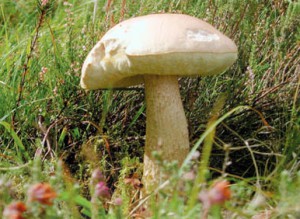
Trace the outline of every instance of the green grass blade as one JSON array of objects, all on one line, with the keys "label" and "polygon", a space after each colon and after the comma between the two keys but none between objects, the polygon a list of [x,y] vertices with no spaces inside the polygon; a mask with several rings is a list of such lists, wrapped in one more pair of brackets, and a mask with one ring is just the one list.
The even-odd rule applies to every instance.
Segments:
[{"label": "green grass blade", "polygon": [[[209,160],[211,153],[216,130],[216,126],[214,126],[210,132],[207,135],[204,140],[204,144],[201,157],[201,161],[199,167],[198,172],[193,188],[192,188],[188,204],[188,211],[192,209],[195,205],[197,198],[199,190],[199,186],[205,182],[205,177],[209,164]],[[214,106],[212,111],[212,115],[208,122],[207,127],[208,130],[212,124],[216,122],[216,121],[219,116],[220,112],[223,107],[225,103],[226,97],[225,95],[221,95],[219,99],[216,101],[215,106]]]},{"label": "green grass blade", "polygon": [[138,111],[134,116],[134,117],[132,121],[129,125],[127,129],[127,130],[131,130],[130,129],[136,122],[140,116],[144,112],[146,107],[145,108],[145,104],[143,104]]},{"label": "green grass blade", "polygon": [[26,150],[26,148],[23,144],[21,140],[15,132],[11,127],[9,123],[2,121],[0,124],[1,125],[8,131],[14,140],[15,143],[17,147],[17,155],[19,159],[24,161],[23,156],[27,159],[25,160],[30,160],[30,158]]}]

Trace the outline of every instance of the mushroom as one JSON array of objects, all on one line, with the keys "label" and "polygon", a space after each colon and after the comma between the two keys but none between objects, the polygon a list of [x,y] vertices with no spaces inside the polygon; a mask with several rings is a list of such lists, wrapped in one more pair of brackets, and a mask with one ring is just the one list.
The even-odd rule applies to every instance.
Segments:
[{"label": "mushroom", "polygon": [[80,85],[85,89],[89,90],[109,88],[120,88],[144,83],[145,87],[146,109],[146,138],[144,158],[143,184],[147,194],[157,187],[162,179],[159,166],[153,156],[152,151],[159,151],[162,159],[168,161],[176,160],[180,164],[184,161],[189,151],[189,139],[187,123],[179,91],[178,78],[182,76],[203,76],[219,74],[233,64],[237,57],[237,48],[234,42],[206,22],[194,17],[182,14],[152,14],[129,19],[118,24],[108,31],[89,53],[83,65]]}]

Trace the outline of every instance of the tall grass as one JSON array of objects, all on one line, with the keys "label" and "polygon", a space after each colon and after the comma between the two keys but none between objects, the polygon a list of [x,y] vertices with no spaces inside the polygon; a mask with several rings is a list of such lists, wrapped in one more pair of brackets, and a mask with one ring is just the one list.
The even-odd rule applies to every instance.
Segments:
[{"label": "tall grass", "polygon": [[[182,176],[187,172],[201,175],[201,182],[205,181],[207,185],[213,184],[212,180],[217,177],[227,178],[231,183],[232,198],[222,212],[228,218],[250,217],[259,214],[264,208],[274,219],[291,215],[295,217],[300,213],[297,206],[299,175],[300,118],[299,114],[300,52],[299,40],[300,2],[279,0],[274,1],[234,0],[223,1],[177,0],[140,0],[52,1],[45,9],[38,0],[21,0],[15,1],[1,0],[0,7],[0,161],[1,182],[10,182],[9,189],[14,193],[0,192],[0,206],[1,210],[13,200],[26,200],[26,191],[36,178],[44,182],[50,182],[60,194],[58,200],[44,216],[59,218],[70,209],[67,218],[92,216],[90,205],[91,192],[88,187],[93,169],[100,168],[106,177],[106,183],[114,193],[114,197],[122,197],[124,204],[120,207],[105,202],[101,209],[107,210],[109,205],[114,206],[110,212],[100,211],[103,217],[117,217],[121,215],[135,217],[149,215],[139,205],[138,195],[145,135],[145,109],[143,87],[126,90],[84,92],[79,85],[81,66],[88,52],[106,31],[115,24],[131,17],[153,13],[186,13],[209,22],[235,41],[239,49],[238,61],[220,76],[200,78],[180,78],[181,93],[188,121],[192,150],[202,152],[202,147],[210,149],[194,161],[192,152],[179,172],[174,165],[159,161],[171,180],[156,192],[161,201],[153,205],[152,217],[194,218],[200,216],[201,206],[197,199],[199,190],[210,188],[194,186],[192,182],[183,180]],[[215,119],[213,135],[207,122],[213,113],[214,104],[222,92],[228,95],[222,107],[218,108],[219,119]],[[210,132],[211,140],[203,144],[204,138]],[[189,202],[189,195],[192,190],[195,196]],[[34,177],[35,171],[41,176]],[[42,215],[32,214],[36,218]]]}]

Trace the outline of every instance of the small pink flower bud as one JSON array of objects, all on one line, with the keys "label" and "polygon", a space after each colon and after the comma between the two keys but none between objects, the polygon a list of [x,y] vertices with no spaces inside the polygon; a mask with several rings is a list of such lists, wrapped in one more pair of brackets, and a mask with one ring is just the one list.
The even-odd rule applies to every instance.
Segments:
[{"label": "small pink flower bud", "polygon": [[48,4],[49,0],[42,0],[41,3],[42,6],[44,6]]},{"label": "small pink flower bud", "polygon": [[193,171],[189,171],[189,172],[184,173],[182,177],[185,181],[191,181],[195,179],[195,173]]},{"label": "small pink flower bud", "polygon": [[28,189],[28,193],[29,199],[31,202],[34,201],[36,201],[42,204],[47,205],[51,205],[53,204],[52,201],[57,195],[50,185],[47,183],[39,183],[32,186]]},{"label": "small pink flower bud", "polygon": [[96,197],[97,195],[100,198],[109,199],[110,197],[110,193],[109,189],[106,184],[105,182],[101,182],[97,183],[95,190]]},{"label": "small pink flower bud", "polygon": [[91,176],[93,181],[99,182],[100,181],[105,181],[105,177],[102,172],[98,169],[97,169],[92,172],[92,176]]},{"label": "small pink flower bud", "polygon": [[123,201],[122,202],[122,198],[119,197],[114,200],[114,204],[117,206],[121,206]]},{"label": "small pink flower bud", "polygon": [[203,204],[205,208],[209,208],[213,205],[221,205],[225,203],[225,201],[229,200],[231,196],[231,192],[229,188],[229,182],[225,180],[224,180],[214,183],[212,186],[208,191],[201,191],[199,195],[199,198],[200,200]]},{"label": "small pink flower bud", "polygon": [[14,202],[5,207],[4,211],[3,212],[3,217],[6,219],[24,219],[24,217],[22,215],[27,209],[24,203],[19,201],[20,202]]}]

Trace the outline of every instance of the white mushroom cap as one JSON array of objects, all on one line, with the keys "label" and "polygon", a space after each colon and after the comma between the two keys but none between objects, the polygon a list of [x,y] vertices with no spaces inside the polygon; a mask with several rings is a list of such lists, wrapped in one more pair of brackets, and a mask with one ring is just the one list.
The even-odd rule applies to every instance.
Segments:
[{"label": "white mushroom cap", "polygon": [[181,14],[153,14],[149,15],[133,18],[120,23],[109,30],[90,52],[85,61],[82,69],[81,86],[88,90],[104,88],[123,87],[139,84],[144,82],[143,75],[152,75],[197,76],[212,75],[220,73],[224,71],[233,64],[237,57],[237,48],[234,42],[213,27],[209,24],[197,18]]}]

